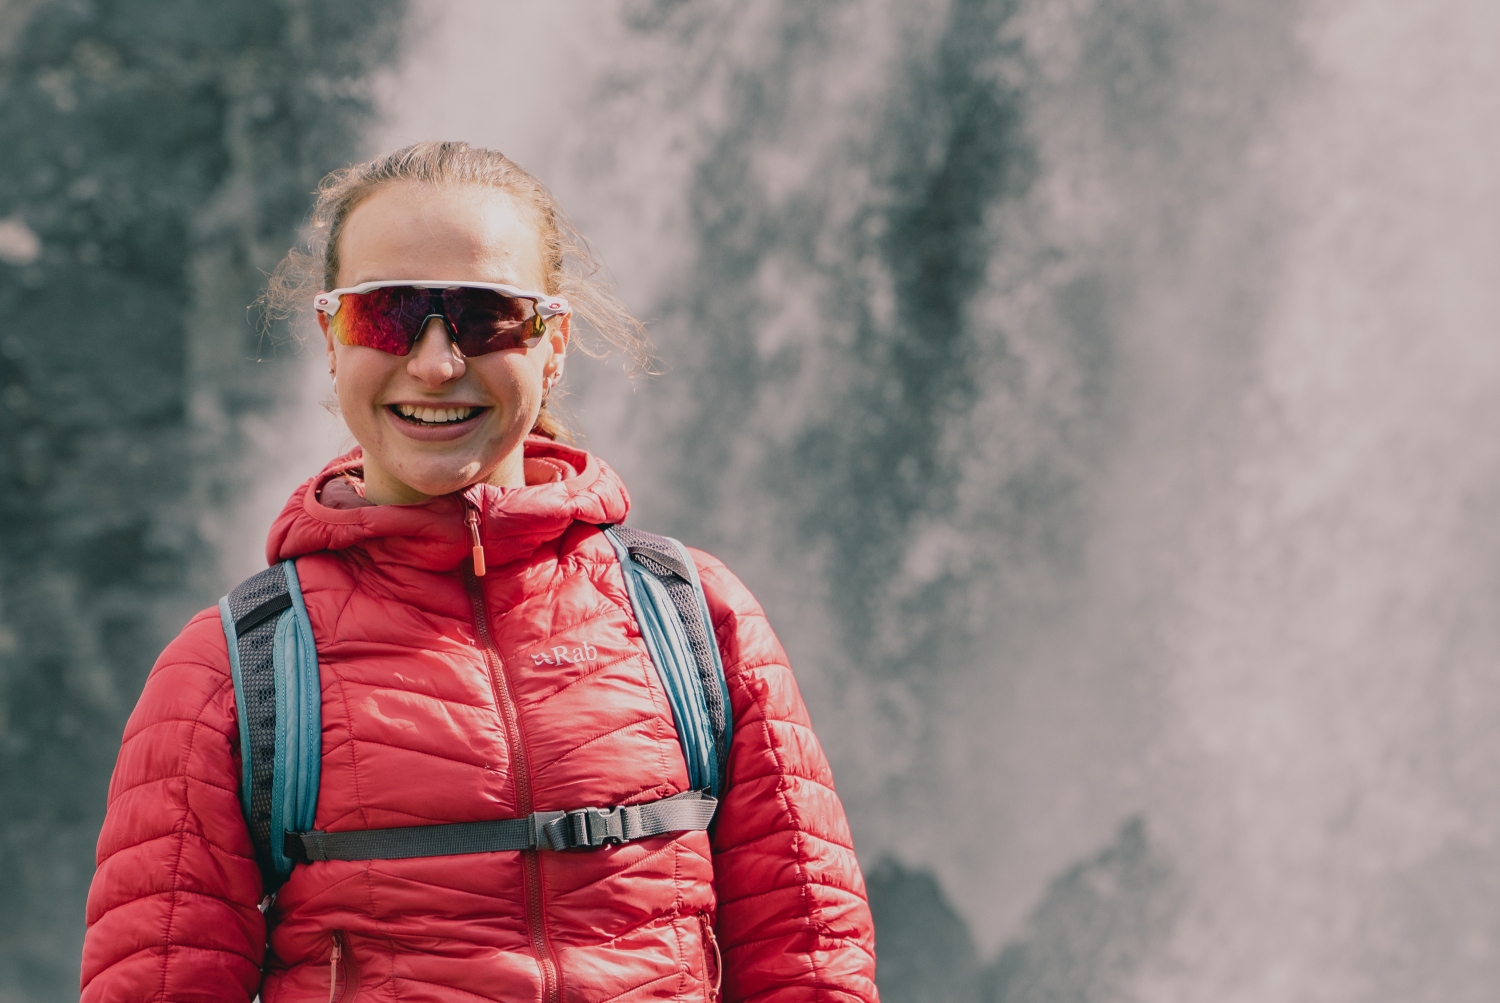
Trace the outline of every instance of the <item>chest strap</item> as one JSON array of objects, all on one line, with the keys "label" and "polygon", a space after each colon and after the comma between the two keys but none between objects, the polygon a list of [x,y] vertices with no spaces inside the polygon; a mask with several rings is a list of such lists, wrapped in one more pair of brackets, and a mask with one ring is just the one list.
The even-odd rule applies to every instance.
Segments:
[{"label": "chest strap", "polygon": [[284,832],[283,851],[288,858],[299,861],[394,859],[517,850],[569,850],[592,849],[670,833],[708,829],[718,802],[703,791],[688,791],[665,799],[640,805],[537,812],[522,818],[477,822],[338,832]]}]

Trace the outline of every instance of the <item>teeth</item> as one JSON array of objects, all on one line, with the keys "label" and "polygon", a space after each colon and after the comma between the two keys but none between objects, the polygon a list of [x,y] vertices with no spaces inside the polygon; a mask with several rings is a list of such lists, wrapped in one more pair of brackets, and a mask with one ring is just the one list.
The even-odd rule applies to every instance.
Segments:
[{"label": "teeth", "polygon": [[475,409],[471,407],[453,408],[433,408],[404,404],[396,405],[397,411],[404,417],[431,424],[449,423],[467,419],[474,413]]}]

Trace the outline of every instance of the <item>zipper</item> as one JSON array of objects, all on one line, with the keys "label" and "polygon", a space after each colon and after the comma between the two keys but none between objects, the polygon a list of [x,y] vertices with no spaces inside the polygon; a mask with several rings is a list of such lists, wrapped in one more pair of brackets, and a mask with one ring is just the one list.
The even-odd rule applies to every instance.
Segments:
[{"label": "zipper", "polygon": [[470,503],[465,499],[466,520],[471,540],[471,557],[473,573],[475,577],[483,577],[486,573],[485,559],[479,524],[479,513],[477,507]]},{"label": "zipper", "polygon": [[[502,716],[513,758],[512,763],[518,814],[523,817],[533,814],[534,806],[528,756],[503,662],[494,643],[489,629],[486,604],[478,574],[482,574],[482,550],[477,552],[475,573],[465,570],[465,584],[471,600],[476,641],[489,673],[493,694]],[[524,892],[529,936],[543,979],[542,1003],[562,1003],[561,974],[547,935],[542,896],[542,877],[538,850],[523,850],[522,855]],[[471,526],[478,524],[476,512]]]},{"label": "zipper", "polygon": [[[358,970],[352,952],[346,949],[343,932],[335,932],[331,935],[332,945],[329,964],[330,974],[329,1003],[346,1003],[353,1000],[358,990]],[[342,994],[338,990],[342,982]]]},{"label": "zipper", "polygon": [[708,1003],[717,1003],[720,997],[722,982],[722,957],[712,924],[706,915],[700,913],[698,918],[702,929],[702,938],[704,961],[705,985],[705,997]]}]

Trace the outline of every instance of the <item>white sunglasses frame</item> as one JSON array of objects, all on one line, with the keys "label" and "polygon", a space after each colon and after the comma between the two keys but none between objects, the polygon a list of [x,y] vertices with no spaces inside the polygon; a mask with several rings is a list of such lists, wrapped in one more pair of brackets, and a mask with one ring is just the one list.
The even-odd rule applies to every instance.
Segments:
[{"label": "white sunglasses frame", "polygon": [[314,309],[331,317],[339,311],[341,297],[345,295],[355,295],[386,287],[407,286],[423,289],[442,290],[457,288],[470,288],[490,290],[507,296],[532,300],[537,313],[544,321],[556,316],[570,314],[571,309],[566,299],[505,284],[465,281],[433,280],[380,280],[362,283],[356,286],[318,292],[313,301]]}]

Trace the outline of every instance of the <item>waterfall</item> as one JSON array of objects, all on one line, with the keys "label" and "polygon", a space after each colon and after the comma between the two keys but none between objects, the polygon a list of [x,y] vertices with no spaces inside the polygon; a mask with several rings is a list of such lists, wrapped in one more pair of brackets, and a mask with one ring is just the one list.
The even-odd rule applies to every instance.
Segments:
[{"label": "waterfall", "polygon": [[637,523],[717,553],[752,586],[786,644],[849,811],[871,888],[886,1002],[1487,1000],[1500,978],[1499,618],[1500,591],[1500,347],[1500,171],[1500,7],[1478,0],[765,0],[561,0],[533,3],[263,0],[210,20],[171,8],[172,36],[146,31],[159,1],[0,0],[0,299],[9,322],[0,340],[0,724],[0,999],[64,999],[74,990],[89,860],[117,735],[153,656],[183,620],[257,565],[266,527],[288,492],[342,445],[315,351],[267,350],[243,310],[303,216],[316,177],[361,152],[441,135],[505,149],[553,187],[654,333],[663,375],[629,379],[610,361],[569,364],[570,400],[588,444],[625,474]]},{"label": "waterfall", "polygon": [[[445,106],[444,125],[536,164],[595,241],[654,331],[667,375],[631,384],[602,367],[583,372],[574,399],[590,443],[628,475],[639,521],[718,552],[758,592],[787,644],[841,786],[884,921],[882,979],[921,970],[902,944],[933,951],[882,894],[963,919],[947,957],[970,975],[959,995],[991,999],[1376,999],[1392,992],[1478,1000],[1494,980],[1495,739],[1487,735],[1499,638],[1490,622],[1497,535],[1489,526],[1500,357],[1487,330],[1497,262],[1495,13],[1481,4],[1143,0],[842,2],[818,4],[627,3],[612,15],[561,4],[544,24],[572,47],[567,66],[500,115],[472,71],[406,73],[405,108]],[[503,17],[457,15],[426,44],[482,51]],[[902,982],[890,998],[940,998],[929,975]],[[422,115],[402,114],[391,134],[426,135]]]}]

